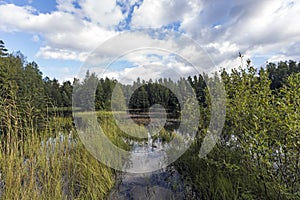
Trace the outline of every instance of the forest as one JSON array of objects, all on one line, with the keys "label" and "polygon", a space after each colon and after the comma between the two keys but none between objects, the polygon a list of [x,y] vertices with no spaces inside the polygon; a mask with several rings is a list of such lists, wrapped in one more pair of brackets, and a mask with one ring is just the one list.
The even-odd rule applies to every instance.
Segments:
[{"label": "forest", "polygon": [[[192,77],[184,77],[176,81],[169,78],[144,80],[138,79],[131,85],[121,85],[130,115],[147,113],[152,105],[159,104],[166,108],[168,119],[180,119],[180,106],[176,94],[182,94],[183,101],[189,100],[186,96],[187,84],[191,86],[197,97],[201,119],[198,125],[196,138],[189,149],[171,165],[177,170],[185,184],[190,186],[194,193],[191,199],[300,199],[300,62],[291,60],[274,63],[267,63],[265,68],[256,69],[249,59],[245,68],[239,67],[229,71],[221,68],[220,73],[226,92],[226,114],[225,123],[220,139],[212,151],[205,158],[199,158],[198,154],[209,124],[211,110],[210,93],[206,86],[207,74],[199,74]],[[111,95],[118,81],[110,78],[100,78],[94,73],[87,71],[83,81],[74,78],[73,82],[69,81],[60,82],[56,79],[44,77],[36,62],[28,62],[21,52],[9,53],[3,41],[0,41],[0,199],[106,199],[116,183],[119,172],[104,165],[91,156],[80,141],[72,117],[72,93],[81,91],[81,99],[74,105],[83,111],[94,109],[99,113],[99,122],[108,134],[110,139],[121,148],[129,150],[131,146],[122,140],[124,133],[119,129],[111,116],[112,111]],[[48,138],[56,139],[61,138],[62,148],[56,143],[50,144]],[[164,127],[165,134],[171,136],[176,126],[171,128]],[[89,82],[96,83],[96,91],[89,90]],[[96,99],[93,103],[87,96],[92,93]],[[49,145],[54,145],[53,152],[49,154]]]}]

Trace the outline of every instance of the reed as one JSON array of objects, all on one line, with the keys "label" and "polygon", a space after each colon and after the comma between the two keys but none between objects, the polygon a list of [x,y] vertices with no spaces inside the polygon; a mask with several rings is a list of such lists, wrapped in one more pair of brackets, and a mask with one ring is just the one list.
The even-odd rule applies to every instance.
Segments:
[{"label": "reed", "polygon": [[[2,102],[0,114],[1,120],[1,130],[0,135],[1,139],[0,146],[0,199],[93,199],[104,199],[114,184],[116,172],[102,164],[91,155],[85,148],[78,138],[76,131],[73,126],[71,118],[62,118],[54,117],[48,120],[44,129],[40,130],[35,126],[34,120],[34,116],[26,115],[21,115],[16,105],[6,102]],[[114,132],[114,127],[107,126],[108,131]],[[53,137],[53,141],[48,139]]]}]

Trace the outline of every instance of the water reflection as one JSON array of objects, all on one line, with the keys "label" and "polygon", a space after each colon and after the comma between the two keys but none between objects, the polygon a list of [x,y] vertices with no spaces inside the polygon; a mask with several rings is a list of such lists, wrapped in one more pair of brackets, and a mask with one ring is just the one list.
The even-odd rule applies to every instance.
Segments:
[{"label": "water reflection", "polygon": [[[148,168],[157,167],[156,164],[163,164],[164,159],[168,159],[168,157],[166,149],[170,148],[169,143],[166,142],[159,136],[154,140],[150,133],[148,133],[147,141],[140,142],[132,140],[124,140],[132,146],[131,162],[126,164],[124,167],[128,173],[123,172],[120,175],[115,186],[109,195],[109,199],[158,199],[197,199],[197,196],[190,186],[186,184],[184,180],[175,168],[171,165],[164,168],[160,165],[160,170],[154,172],[141,174],[129,173],[130,169],[143,168],[145,172]],[[140,166],[135,166],[137,162]],[[176,135],[180,134],[177,130]]]}]

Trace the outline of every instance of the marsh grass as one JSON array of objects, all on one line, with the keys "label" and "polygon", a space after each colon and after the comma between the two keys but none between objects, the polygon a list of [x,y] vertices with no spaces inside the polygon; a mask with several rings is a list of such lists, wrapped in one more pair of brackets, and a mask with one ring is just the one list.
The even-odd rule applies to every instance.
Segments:
[{"label": "marsh grass", "polygon": [[[8,200],[15,199],[104,199],[114,184],[116,172],[102,164],[91,155],[80,141],[73,126],[71,118],[64,118],[54,117],[48,120],[44,130],[38,130],[32,122],[35,118],[22,119],[18,112],[17,107],[11,106],[6,107],[2,105],[2,109],[0,114],[1,118],[0,167],[0,199]],[[48,139],[58,137],[60,133],[67,139],[70,133],[72,134],[72,141],[66,139],[57,143],[46,144]],[[114,132],[114,128],[107,125],[107,131]]]},{"label": "marsh grass", "polygon": [[1,146],[1,180],[4,184],[2,191],[2,199],[103,199],[114,183],[114,171],[100,163],[87,152],[82,144],[78,142],[75,147],[64,140],[63,144],[56,144],[54,150],[48,148],[47,146],[41,147],[42,138],[30,136],[23,141],[24,148],[24,152],[23,156],[19,153],[18,148],[20,144],[19,140],[12,139],[9,153],[2,150],[6,147]]}]

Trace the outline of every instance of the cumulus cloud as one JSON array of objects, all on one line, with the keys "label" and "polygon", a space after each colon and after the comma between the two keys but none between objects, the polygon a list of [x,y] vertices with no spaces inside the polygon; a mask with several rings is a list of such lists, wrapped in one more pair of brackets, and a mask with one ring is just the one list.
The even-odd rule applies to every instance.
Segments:
[{"label": "cumulus cloud", "polygon": [[[298,1],[283,0],[273,1],[246,1],[235,1],[226,6],[221,3],[216,4],[215,1],[206,1],[205,8],[211,8],[209,12],[217,12],[219,15],[207,14],[203,13],[188,22],[183,22],[182,26],[192,37],[196,38],[199,43],[202,44],[211,55],[214,61],[220,66],[225,67],[229,60],[235,61],[239,51],[253,59],[258,54],[263,55],[268,59],[270,55],[275,54],[285,54],[289,51],[294,51],[295,42],[300,41],[300,27],[299,20],[300,6]],[[298,59],[299,57],[291,56],[290,59]],[[205,27],[199,29],[196,27]],[[205,26],[200,25],[207,23]],[[283,53],[284,49],[287,52]],[[196,25],[198,22],[199,26]]]},{"label": "cumulus cloud", "polygon": [[[116,32],[108,28],[97,25],[98,24],[87,20],[82,20],[81,15],[82,17],[81,11],[75,14],[69,12],[74,8],[70,1],[58,5],[59,9],[63,9],[49,13],[41,13],[29,6],[17,6],[13,4],[6,4],[0,5],[0,30],[8,32],[24,31],[29,33],[42,35],[45,40],[46,46],[40,48],[40,50],[36,55],[43,58],[68,59],[82,60],[81,53],[87,53],[97,47],[100,43],[113,36]],[[66,57],[66,52],[70,52]],[[71,54],[74,56],[69,56]]]},{"label": "cumulus cloud", "polygon": [[178,0],[162,0],[156,1],[148,0],[144,0],[143,4],[139,8],[135,8],[134,13],[132,20],[132,25],[135,27],[152,27],[156,28],[173,23],[177,21],[182,21],[189,18],[194,15],[197,15],[201,6],[201,1],[199,0],[186,1]]},{"label": "cumulus cloud", "polygon": [[101,0],[101,4],[99,1],[91,0],[79,0],[79,5],[81,6],[83,14],[92,22],[100,25],[106,27],[113,26],[119,23],[123,18],[122,11],[121,13],[121,8],[117,6],[115,1],[107,0]]},{"label": "cumulus cloud", "polygon": [[[125,69],[115,71],[110,69],[104,70],[101,68],[94,68],[90,70],[96,73],[99,78],[104,78],[106,77],[118,79],[121,83],[126,84],[131,84],[136,81],[138,77],[142,79],[147,81],[151,79],[154,81],[160,79],[158,78],[163,78],[168,77],[175,81],[180,79],[180,77],[186,77],[190,75],[196,75],[198,71],[192,66],[186,64],[181,62],[170,62],[166,65],[161,62],[155,62],[151,63],[147,63],[142,65],[135,66],[130,68],[123,68]],[[84,78],[83,75],[79,77]]]},{"label": "cumulus cloud", "polygon": [[55,59],[72,60],[78,60],[84,62],[88,55],[88,53],[82,52],[83,53],[78,53],[73,51],[65,50],[66,49],[53,48],[49,46],[45,46],[47,47],[42,47],[40,50],[36,55],[38,57],[42,57],[48,59]]},{"label": "cumulus cloud", "polygon": [[[216,65],[215,70],[221,67],[237,67],[241,61],[237,58],[240,51],[247,58],[261,57],[269,61],[275,61],[289,59],[299,60],[300,23],[299,19],[300,7],[299,1],[293,0],[280,0],[272,1],[250,0],[238,1],[230,0],[226,1],[212,0],[190,0],[186,1],[178,0],[119,0],[115,1],[105,0],[100,2],[95,0],[56,0],[57,4],[56,9],[47,13],[41,13],[30,5],[26,6],[18,6],[14,4],[4,3],[0,4],[0,31],[13,32],[17,31],[31,33],[35,41],[40,41],[42,45],[36,56],[40,58],[72,60],[84,61],[92,50],[102,43],[105,48],[99,48],[93,52],[96,56],[90,55],[90,60],[96,63],[100,60],[110,61],[125,52],[144,46],[149,48],[160,47],[173,50],[187,60],[202,65],[204,56],[202,49],[209,53],[211,59]],[[185,69],[181,73],[189,68],[183,68],[184,64],[178,65],[164,59],[149,62],[149,56],[138,54],[131,54],[125,58],[137,67],[148,66],[150,71],[144,70],[148,74],[156,74],[153,66],[158,66],[157,62],[163,63],[166,67],[170,64],[177,69]],[[157,32],[153,31],[146,34],[134,33],[125,39],[113,37],[127,29],[137,29],[146,27],[157,28]],[[130,76],[137,72],[130,68],[125,68],[119,73],[115,71],[110,71],[111,75],[118,77],[123,74]],[[182,36],[168,35],[171,28],[174,23]],[[184,34],[193,38],[201,47],[183,38]],[[108,42],[110,38],[114,38],[112,43]]]},{"label": "cumulus cloud", "polygon": [[[218,68],[238,67],[241,63],[237,58],[240,51],[246,58],[254,58],[258,55],[270,60],[287,59],[299,59],[299,48],[294,47],[299,45],[300,37],[300,24],[299,20],[300,6],[298,1],[289,0],[267,1],[250,0],[242,1],[228,1],[204,0],[198,3],[191,9],[188,5],[194,5],[195,1],[185,1],[186,5],[178,4],[182,12],[176,12],[176,1],[161,1],[154,3],[145,2],[135,13],[132,24],[141,26],[143,25],[153,27],[159,27],[181,20],[180,29],[193,38],[207,51]],[[176,17],[171,15],[176,13]]]},{"label": "cumulus cloud", "polygon": [[[208,73],[215,70],[215,66],[205,51],[196,43],[191,39],[183,35],[178,36],[178,35],[169,33],[162,38],[157,37],[152,35],[146,31],[129,32],[121,34],[109,40],[89,55],[81,70],[80,77],[83,78],[87,70],[94,72],[103,78],[107,77],[116,78],[122,82],[127,83],[131,83],[139,77],[146,80],[152,79],[153,80],[166,77],[171,77],[175,80],[180,78],[198,74],[203,72]],[[126,62],[126,68],[120,68],[119,66]]]}]

